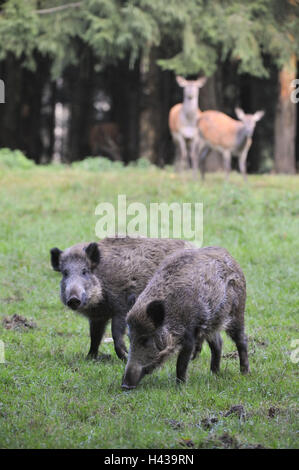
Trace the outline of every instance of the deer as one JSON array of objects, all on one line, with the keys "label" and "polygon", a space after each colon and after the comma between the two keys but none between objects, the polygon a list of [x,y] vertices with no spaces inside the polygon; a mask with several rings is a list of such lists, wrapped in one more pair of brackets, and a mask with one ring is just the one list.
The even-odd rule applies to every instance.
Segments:
[{"label": "deer", "polygon": [[176,80],[178,84],[184,91],[183,103],[178,103],[171,108],[169,114],[169,127],[176,149],[176,169],[180,171],[186,168],[190,167],[188,160],[188,153],[191,162],[194,160],[196,151],[198,147],[198,135],[197,124],[201,112],[198,106],[199,89],[205,85],[207,78],[205,77],[198,78],[197,80],[187,80],[181,76],[176,76]]},{"label": "deer", "polygon": [[198,147],[198,151],[193,154],[192,165],[195,179],[199,168],[204,181],[205,173],[205,162],[208,155],[212,149],[220,152],[223,158],[226,175],[226,180],[228,180],[231,169],[231,159],[233,154],[238,157],[239,168],[245,182],[247,178],[246,165],[247,155],[252,143],[252,139],[256,124],[265,114],[264,110],[257,111],[253,114],[246,114],[242,109],[237,107],[235,111],[238,120],[234,119],[227,115],[219,111],[209,110],[201,112],[198,119],[198,130],[199,138],[197,143]]}]

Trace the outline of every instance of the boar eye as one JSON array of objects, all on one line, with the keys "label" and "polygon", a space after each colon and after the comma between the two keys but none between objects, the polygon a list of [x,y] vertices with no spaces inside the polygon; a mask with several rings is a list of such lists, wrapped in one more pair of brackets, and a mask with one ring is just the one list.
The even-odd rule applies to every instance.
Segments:
[{"label": "boar eye", "polygon": [[63,274],[64,277],[67,277],[69,273],[68,270],[63,270],[62,274]]},{"label": "boar eye", "polygon": [[82,271],[82,275],[85,276],[88,274],[88,270],[85,268],[83,268]]}]

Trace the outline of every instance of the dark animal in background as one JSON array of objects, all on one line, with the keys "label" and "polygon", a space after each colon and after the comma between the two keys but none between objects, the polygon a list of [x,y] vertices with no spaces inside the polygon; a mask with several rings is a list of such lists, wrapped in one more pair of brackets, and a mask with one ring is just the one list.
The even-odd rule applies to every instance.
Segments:
[{"label": "dark animal in background", "polygon": [[84,243],[75,245],[63,251],[56,248],[51,249],[51,261],[53,269],[62,273],[61,288],[61,301],[73,310],[89,318],[91,343],[88,357],[97,358],[98,349],[108,322],[112,318],[112,334],[116,353],[119,358],[125,359],[127,350],[123,338],[126,326],[126,315],[137,296],[141,293],[163,259],[168,255],[191,245],[190,243],[181,240],[120,237],[107,238],[97,243]]},{"label": "dark animal in background", "polygon": [[90,130],[89,137],[89,143],[92,155],[95,156],[104,155],[108,157],[114,161],[122,161],[122,138],[120,130],[117,124],[113,122],[99,122],[101,123],[94,124]]},{"label": "dark animal in background", "polygon": [[189,361],[192,355],[195,357],[205,339],[208,343],[211,350],[211,372],[219,372],[222,342],[219,332],[223,328],[236,344],[239,355],[241,372],[245,374],[249,372],[246,336],[244,332],[244,314],[246,295],[246,284],[244,275],[239,265],[225,249],[217,247],[208,247],[200,249],[186,249],[168,257],[158,269],[127,315],[130,343],[129,355],[122,384],[123,389],[135,388],[144,375],[152,372],[155,368],[163,363],[172,352],[179,351],[176,368],[177,382],[184,382]]},{"label": "dark animal in background", "polygon": [[224,163],[227,179],[231,170],[231,159],[233,154],[238,157],[240,172],[246,180],[246,165],[247,155],[252,143],[252,138],[256,124],[264,115],[264,111],[258,111],[253,114],[245,114],[242,109],[236,107],[235,111],[239,120],[236,120],[221,112],[212,110],[205,111],[200,114],[198,121],[199,140],[198,151],[194,153],[194,159],[192,163],[194,174],[197,177],[198,167],[200,168],[202,178],[204,179],[205,173],[205,162],[207,157],[211,150],[215,150],[221,153]]}]

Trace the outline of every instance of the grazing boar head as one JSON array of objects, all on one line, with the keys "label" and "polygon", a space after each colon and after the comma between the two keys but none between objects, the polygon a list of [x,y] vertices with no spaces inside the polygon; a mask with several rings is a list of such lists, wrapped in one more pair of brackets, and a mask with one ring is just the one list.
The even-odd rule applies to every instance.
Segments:
[{"label": "grazing boar head", "polygon": [[132,389],[136,387],[144,375],[150,373],[163,362],[172,351],[172,338],[167,329],[165,322],[165,306],[163,301],[159,300],[154,300],[147,304],[144,309],[139,299],[128,314],[127,319],[129,331],[130,345],[128,360],[123,378],[122,385],[122,389]]}]

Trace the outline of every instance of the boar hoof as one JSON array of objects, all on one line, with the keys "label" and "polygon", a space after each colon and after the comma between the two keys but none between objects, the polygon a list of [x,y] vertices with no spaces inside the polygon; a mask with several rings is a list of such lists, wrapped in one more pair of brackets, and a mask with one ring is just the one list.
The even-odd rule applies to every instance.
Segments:
[{"label": "boar hoof", "polygon": [[242,367],[241,366],[240,371],[242,375],[246,375],[251,373],[251,371],[249,367],[249,366],[247,367]]},{"label": "boar hoof", "polygon": [[186,381],[186,379],[184,378],[178,378],[177,376],[176,380],[176,384],[179,385],[181,385],[185,383]]},{"label": "boar hoof", "polygon": [[127,391],[132,390],[136,388],[136,386],[131,386],[126,384],[122,384],[121,386],[124,391]]},{"label": "boar hoof", "polygon": [[96,354],[90,353],[86,356],[86,360],[103,361],[109,360],[111,359],[111,355],[107,354]]}]

